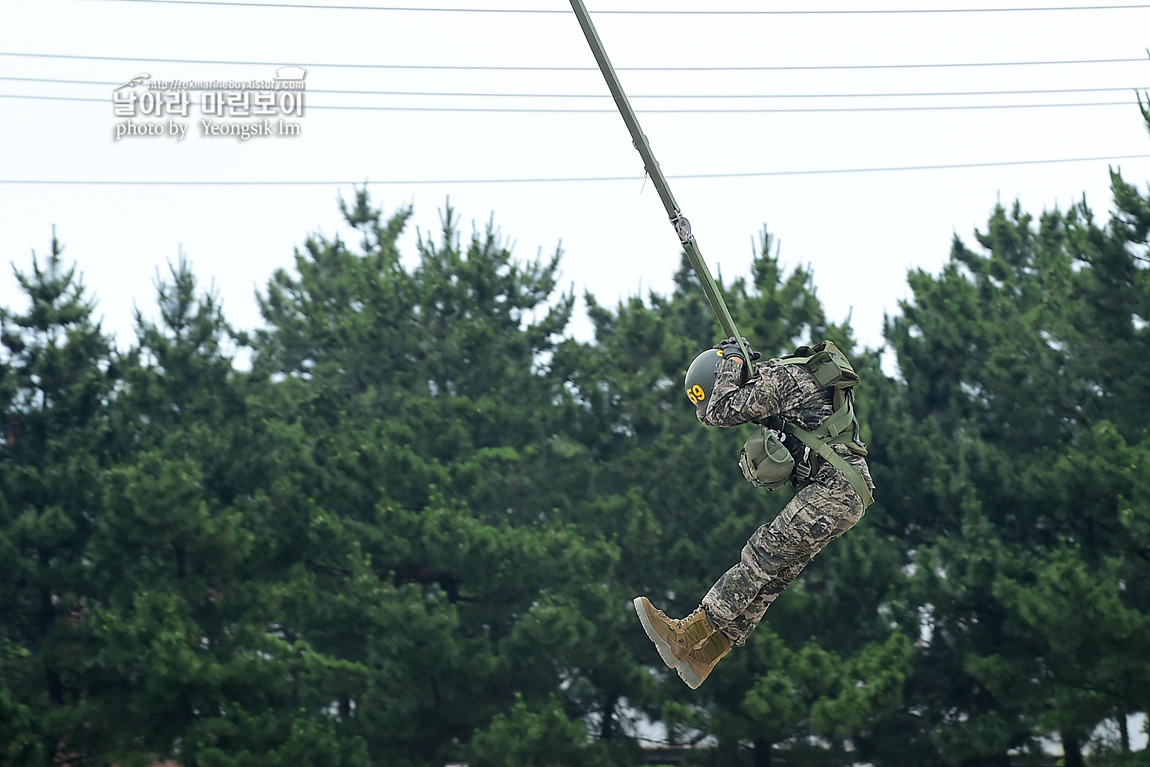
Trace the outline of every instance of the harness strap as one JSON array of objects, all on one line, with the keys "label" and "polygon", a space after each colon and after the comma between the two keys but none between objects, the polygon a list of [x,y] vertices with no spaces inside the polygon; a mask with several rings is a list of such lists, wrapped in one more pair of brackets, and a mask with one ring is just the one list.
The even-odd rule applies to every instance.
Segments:
[{"label": "harness strap", "polygon": [[811,432],[812,436],[827,442],[837,442],[846,441],[839,439],[840,435],[850,432],[852,437],[855,421],[853,410],[849,404],[845,404],[836,411]]},{"label": "harness strap", "polygon": [[816,428],[810,432],[814,437],[828,444],[845,444],[853,453],[865,456],[867,452],[866,446],[859,438],[860,428],[854,411],[852,399],[848,397],[844,404]]},{"label": "harness strap", "polygon": [[795,436],[805,445],[831,464],[841,472],[861,499],[863,503],[864,509],[873,503],[873,496],[861,473],[828,445],[813,434],[787,421],[784,427],[786,432]]},{"label": "harness strap", "polygon": [[807,431],[788,421],[783,425],[786,433],[794,435],[806,446],[808,453],[812,451],[839,470],[862,500],[865,508],[873,503],[873,495],[862,474],[845,459],[831,448],[831,444],[843,444],[854,454],[864,456],[868,453],[860,438],[860,428],[853,404],[853,387],[861,381],[850,363],[834,343],[828,340],[812,346],[801,346],[792,354],[773,362],[779,365],[796,365],[804,369],[821,386],[833,391],[834,412],[812,431]]}]

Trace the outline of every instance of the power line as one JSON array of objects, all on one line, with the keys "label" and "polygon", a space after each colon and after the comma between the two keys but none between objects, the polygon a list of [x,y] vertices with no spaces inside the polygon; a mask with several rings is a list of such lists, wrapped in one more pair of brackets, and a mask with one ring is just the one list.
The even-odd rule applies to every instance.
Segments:
[{"label": "power line", "polygon": [[[324,185],[331,186],[367,184],[386,185],[493,184],[602,182],[640,181],[643,176],[618,176],[546,178],[448,179],[423,179],[366,181],[362,179],[352,180],[289,180],[237,181],[215,180],[208,181],[192,180],[60,180],[30,179],[0,179],[0,184],[21,185],[132,186],[311,186]],[[925,165],[771,171],[672,175],[667,178],[679,180],[701,180],[818,175],[964,169],[1127,160],[1134,159],[1150,159],[1150,153],[1111,156]]]},{"label": "power line", "polygon": [[[630,99],[722,99],[827,98],[868,98],[1030,95],[1138,91],[1150,90],[1150,86],[1131,86],[1125,87],[1065,88],[1051,89],[963,91],[864,93],[802,93],[794,94],[774,93],[752,94],[631,94]],[[610,98],[610,93],[583,94],[561,93],[464,92],[325,89],[306,89],[306,93],[432,97],[537,98],[586,98],[601,99]],[[0,76],[0,81],[38,82],[43,83],[111,86],[120,86],[123,82],[4,76]]]},{"label": "power line", "polygon": [[[630,94],[630,99],[771,99],[804,98],[871,98],[976,96],[999,95],[1031,95],[1137,91],[1150,89],[1150,85],[1130,87],[1113,87],[977,91],[929,92],[845,93],[809,93],[787,94],[783,93],[737,94]],[[610,93],[588,94],[554,93],[466,92],[353,90],[330,89],[308,89],[307,93],[433,97],[534,98],[583,98],[604,99],[611,98]],[[115,82],[109,82],[110,85],[120,85]]]},{"label": "power line", "polygon": [[[662,108],[649,108],[636,111],[646,114],[719,114],[860,112],[933,111],[1078,107],[1099,107],[1132,106],[1135,101],[1046,103],[1038,104],[993,104],[906,106],[846,107],[666,109]],[[574,108],[482,107],[381,106],[369,105],[319,105],[307,104],[306,109],[399,112],[495,113],[540,114],[554,113],[561,114],[615,114],[615,109]],[[0,98],[98,103],[111,104],[109,99],[28,94],[0,94]],[[200,102],[189,102],[199,107]]]},{"label": "power line", "polygon": [[[987,67],[1145,63],[1148,59],[1144,57],[1127,58],[1025,61],[886,64],[725,66],[629,67],[616,67],[616,71],[690,72],[713,71],[826,71],[872,69],[905,69]],[[296,66],[309,67],[470,71],[598,71],[596,67],[588,66],[470,65],[373,64],[298,62],[290,62]],[[143,63],[169,63],[248,66],[282,66],[289,62],[282,61],[203,60],[195,59],[60,54],[0,51],[0,56],[6,56],[103,61],[123,61]]]},{"label": "power line", "polygon": [[[861,15],[977,13],[1138,10],[1150,8],[1150,4],[1115,4],[1110,5],[1037,6],[1024,7],[935,8],[830,9],[768,10],[639,10],[605,9],[594,11],[595,15]],[[102,0],[106,2],[131,2],[174,5],[223,6],[340,10],[460,13],[527,14],[548,15],[559,14],[570,15],[566,9],[522,8],[489,8],[345,5],[273,2],[248,2],[241,0]]]}]

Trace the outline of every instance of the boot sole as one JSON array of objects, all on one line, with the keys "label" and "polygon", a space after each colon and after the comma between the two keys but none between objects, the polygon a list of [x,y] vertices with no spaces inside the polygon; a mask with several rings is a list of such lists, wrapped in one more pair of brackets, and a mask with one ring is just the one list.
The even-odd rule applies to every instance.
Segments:
[{"label": "boot sole", "polygon": [[690,667],[687,661],[676,658],[674,654],[672,645],[659,635],[655,630],[642,604],[642,597],[636,597],[633,601],[633,605],[646,634],[654,644],[661,658],[668,667],[676,670],[683,681],[692,689],[696,689],[704,682]]}]

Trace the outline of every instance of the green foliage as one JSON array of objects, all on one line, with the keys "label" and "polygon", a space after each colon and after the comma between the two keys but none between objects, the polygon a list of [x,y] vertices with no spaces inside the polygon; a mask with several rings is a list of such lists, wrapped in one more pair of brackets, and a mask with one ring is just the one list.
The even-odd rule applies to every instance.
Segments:
[{"label": "green foliage", "polygon": [[238,706],[233,706],[224,717],[206,722],[190,734],[186,757],[191,763],[208,767],[324,767],[330,765],[342,767],[365,767],[371,763],[361,740],[340,737],[332,722],[312,719],[304,710],[285,716],[283,712],[267,712],[261,715],[251,715]]},{"label": "green foliage", "polygon": [[[764,623],[693,693],[662,665],[628,607],[636,593],[684,615],[736,557],[748,536],[782,509],[790,492],[764,494],[737,480],[736,455],[744,433],[701,428],[680,389],[684,365],[720,333],[685,258],[669,295],[632,296],[611,308],[586,295],[595,338],[585,343],[566,335],[575,296],[557,290],[559,258],[516,259],[492,223],[464,238],[449,207],[436,234],[418,233],[415,260],[404,262],[397,246],[412,211],[385,216],[362,190],[340,209],[359,242],[311,236],[259,297],[266,326],[250,335],[234,330],[182,260],[157,282],[158,320],[138,312],[135,342],[118,351],[93,319],[95,307],[53,236],[49,257],[18,276],[29,305],[0,311],[0,765],[147,764],[168,758],[191,767],[526,765],[630,766],[642,762],[639,719],[659,723],[695,764],[976,765],[1039,760],[1049,738],[1061,740],[1069,764],[1134,765],[1125,718],[1150,709],[1150,375],[1150,198],[1113,173],[1114,214],[1100,224],[1084,202],[1037,216],[997,206],[971,246],[957,239],[940,274],[911,273],[912,295],[885,328],[900,377],[884,375],[879,350],[855,349],[849,326],[829,324],[809,268],[786,269],[764,229],[747,278],[719,285],[755,348],[770,356],[828,336],[849,353],[862,378],[858,407],[879,497],[858,526],[823,552],[773,606]],[[247,349],[251,371],[234,362]]]},{"label": "green foliage", "polygon": [[538,711],[530,711],[520,696],[507,714],[498,714],[484,731],[477,733],[469,747],[469,763],[475,767],[545,767],[562,765],[566,767],[598,767],[609,764],[601,744],[590,745],[586,729],[581,722],[570,720],[555,697],[548,699]]},{"label": "green foliage", "polygon": [[34,714],[34,706],[27,699],[22,689],[31,683],[34,669],[31,653],[5,638],[0,645],[0,764],[36,764],[45,762],[45,744]]},{"label": "green foliage", "polygon": [[110,357],[110,343],[92,319],[93,308],[73,270],[62,265],[62,249],[53,235],[49,257],[43,268],[34,256],[32,274],[16,273],[30,303],[23,314],[0,313],[0,337],[4,350],[0,408],[5,424],[3,455],[0,459],[0,535],[4,542],[4,578],[0,588],[5,681],[0,699],[12,718],[6,718],[13,755],[50,758],[58,741],[100,741],[70,704],[77,677],[83,674],[87,655],[80,620],[88,598],[85,552],[100,505],[99,478],[104,458],[100,453],[110,434],[105,407],[117,373]]},{"label": "green foliage", "polygon": [[1038,737],[1054,734],[1062,741],[1069,763],[1079,761],[1097,726],[1146,709],[1147,649],[1142,641],[1150,614],[1144,530],[1147,414],[1144,385],[1150,338],[1145,322],[1149,292],[1146,226],[1150,201],[1113,172],[1115,215],[1102,226],[1083,202],[1033,218],[1020,209],[995,208],[985,232],[976,233],[977,251],[956,239],[948,264],[937,277],[918,271],[909,277],[914,296],[886,326],[903,379],[882,387],[883,406],[873,411],[875,476],[885,499],[883,527],[902,539],[912,554],[911,602],[919,606],[924,644],[908,686],[907,713],[918,721],[905,764],[941,759],[954,764],[1006,758],[1007,752],[1038,753]]}]

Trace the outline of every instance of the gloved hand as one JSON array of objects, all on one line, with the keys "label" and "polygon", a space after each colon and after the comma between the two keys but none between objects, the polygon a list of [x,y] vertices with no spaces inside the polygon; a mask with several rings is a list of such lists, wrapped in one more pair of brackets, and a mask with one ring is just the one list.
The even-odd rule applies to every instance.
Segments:
[{"label": "gloved hand", "polygon": [[[736,358],[741,360],[746,364],[743,353],[734,337],[730,337],[713,347],[721,352],[724,359],[729,359]],[[753,350],[750,346],[745,337],[741,340],[751,357],[750,363],[761,359],[761,354]]]}]

